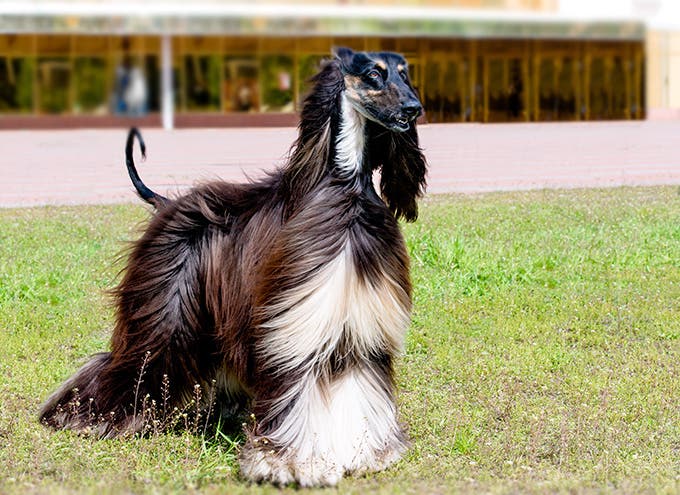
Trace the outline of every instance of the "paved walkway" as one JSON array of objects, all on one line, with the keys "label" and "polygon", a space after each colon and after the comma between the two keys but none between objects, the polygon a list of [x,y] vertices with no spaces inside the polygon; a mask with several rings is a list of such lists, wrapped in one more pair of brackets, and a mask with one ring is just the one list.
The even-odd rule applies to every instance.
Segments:
[{"label": "paved walkway", "polygon": [[[468,124],[424,125],[420,127],[421,142],[430,163],[429,193],[474,192],[544,188],[602,187],[625,185],[680,184],[680,121],[650,121],[646,122],[575,123],[567,124],[507,124],[492,125]],[[0,131],[0,207],[54,204],[83,204],[137,201],[124,167],[123,152],[126,130],[49,131]],[[156,129],[143,130],[148,149],[148,160],[137,164],[140,175],[151,188],[165,194],[180,191],[199,181],[218,177],[229,181],[241,181],[247,176],[256,177],[282,161],[297,132],[291,128],[259,128],[255,129],[199,129],[168,131]]]}]

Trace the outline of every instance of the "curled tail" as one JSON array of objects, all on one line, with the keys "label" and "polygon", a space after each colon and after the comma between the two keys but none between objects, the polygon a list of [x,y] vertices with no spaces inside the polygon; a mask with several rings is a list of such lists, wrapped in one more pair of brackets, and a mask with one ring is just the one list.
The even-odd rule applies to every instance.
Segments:
[{"label": "curled tail", "polygon": [[140,131],[136,127],[132,127],[129,131],[127,139],[125,152],[127,169],[132,182],[140,198],[147,202],[156,208],[158,208],[165,204],[169,200],[165,197],[156,193],[147,187],[142,181],[138,174],[134,162],[133,153],[134,140],[136,136],[139,141],[143,158],[145,158],[146,147]]}]

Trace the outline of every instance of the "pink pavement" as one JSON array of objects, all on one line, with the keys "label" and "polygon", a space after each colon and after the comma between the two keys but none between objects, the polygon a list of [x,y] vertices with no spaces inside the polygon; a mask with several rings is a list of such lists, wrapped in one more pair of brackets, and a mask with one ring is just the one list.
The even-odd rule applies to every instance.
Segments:
[{"label": "pink pavement", "polygon": [[[428,193],[446,193],[468,193],[545,188],[606,187],[628,185],[680,184],[680,121],[608,122],[535,124],[433,124],[420,126],[420,139],[430,165]],[[124,165],[125,129],[104,130],[0,131],[0,207],[47,205],[114,203],[137,201]],[[218,178],[230,181],[242,181],[249,177],[255,178],[283,162],[296,133],[295,128],[240,128],[236,129],[190,129],[167,131],[159,129],[142,129],[147,146],[147,161],[138,163],[139,174],[151,188],[163,194],[176,194],[200,181]]]}]

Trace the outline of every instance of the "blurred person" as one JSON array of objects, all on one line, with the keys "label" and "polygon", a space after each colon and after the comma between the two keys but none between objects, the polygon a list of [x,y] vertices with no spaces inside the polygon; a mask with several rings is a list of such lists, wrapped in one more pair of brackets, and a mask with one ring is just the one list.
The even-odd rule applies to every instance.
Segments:
[{"label": "blurred person", "polygon": [[253,106],[253,92],[249,85],[244,83],[239,88],[236,95],[237,107],[238,111],[247,112],[251,110]]},{"label": "blurred person", "polygon": [[128,70],[127,85],[122,96],[125,104],[126,114],[130,116],[141,116],[146,114],[148,106],[148,89],[146,79],[142,70],[139,67],[133,66]]},{"label": "blurred person", "polygon": [[[125,52],[122,62],[116,67],[113,100],[114,113],[118,115],[139,116],[146,114],[148,107],[148,89],[145,75],[141,68],[133,64],[131,56]],[[124,43],[124,50],[127,50],[127,44]]]},{"label": "blurred person", "polygon": [[125,94],[129,84],[129,76],[131,64],[130,56],[125,55],[121,64],[118,65],[115,72],[115,76],[113,100],[113,110],[115,114],[122,115],[126,114],[127,110],[125,99]]}]

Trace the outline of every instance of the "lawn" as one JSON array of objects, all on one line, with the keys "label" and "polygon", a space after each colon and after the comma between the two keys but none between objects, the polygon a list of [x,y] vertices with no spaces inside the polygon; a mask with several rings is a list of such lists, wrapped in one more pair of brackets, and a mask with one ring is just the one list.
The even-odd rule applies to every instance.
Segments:
[{"label": "lawn", "polygon": [[[404,226],[412,261],[415,309],[404,355],[397,364],[401,418],[407,426],[413,446],[404,459],[388,471],[358,479],[344,479],[338,493],[453,493],[458,492],[521,493],[677,493],[680,489],[680,196],[676,187],[597,190],[542,191],[461,196],[432,196],[423,201],[419,222]],[[106,347],[113,317],[104,292],[115,284],[121,263],[117,256],[149,213],[138,205],[0,210],[0,429],[0,493],[157,493],[164,492],[241,493],[279,493],[273,486],[251,486],[239,479],[236,455],[240,438],[215,432],[158,434],[149,438],[98,441],[44,428],[36,420],[40,402],[93,353]]]}]

